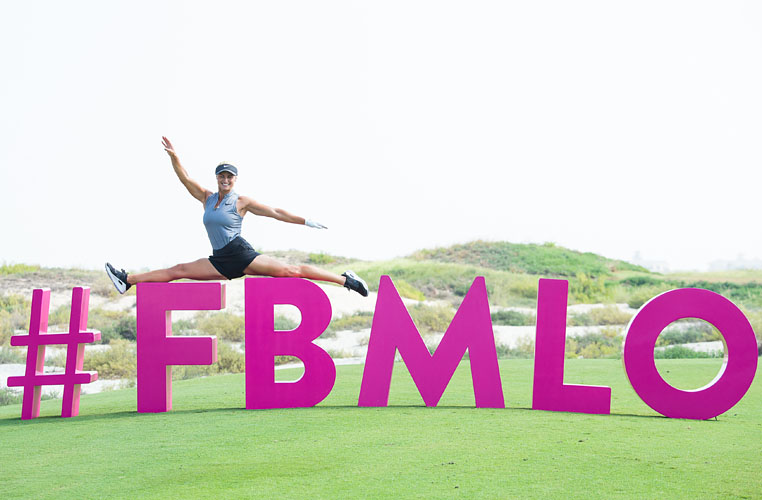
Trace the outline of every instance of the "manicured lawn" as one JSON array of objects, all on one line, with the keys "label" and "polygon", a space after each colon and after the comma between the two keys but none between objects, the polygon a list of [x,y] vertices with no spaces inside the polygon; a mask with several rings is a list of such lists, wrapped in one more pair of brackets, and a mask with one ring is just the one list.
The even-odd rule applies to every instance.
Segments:
[{"label": "manicured lawn", "polygon": [[[659,416],[638,399],[626,380],[620,360],[568,360],[566,382],[612,386],[612,415],[602,416],[531,411],[532,360],[502,360],[500,364],[507,409],[476,409],[467,361],[461,365],[437,408],[425,408],[403,364],[396,365],[388,408],[356,408],[363,366],[340,366],[333,393],[316,408],[255,411],[244,410],[244,383],[242,374],[174,382],[174,411],[162,414],[136,414],[136,390],[129,389],[82,397],[79,417],[60,419],[60,401],[44,401],[41,419],[21,422],[19,405],[0,408],[1,475],[0,498],[187,498],[519,498],[760,498],[762,494],[762,387],[759,374],[743,401],[714,421],[673,420]],[[661,360],[660,367],[670,372],[670,382],[693,386],[712,379],[718,370],[716,360]],[[280,371],[279,377],[295,377],[294,372]]]}]

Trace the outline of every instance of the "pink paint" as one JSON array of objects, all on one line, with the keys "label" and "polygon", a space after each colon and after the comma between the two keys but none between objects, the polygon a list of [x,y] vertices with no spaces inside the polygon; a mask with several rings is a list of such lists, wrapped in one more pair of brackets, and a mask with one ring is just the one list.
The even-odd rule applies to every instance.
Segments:
[{"label": "pink paint", "polygon": [[[324,399],[332,390],[336,376],[335,366],[329,354],[312,342],[322,334],[328,326],[332,315],[330,301],[321,288],[310,281],[290,278],[247,278],[245,282],[246,408],[251,409],[306,407],[314,406]],[[298,357],[304,365],[304,374],[297,382],[275,382],[275,356],[288,355]],[[276,331],[274,325],[274,307],[277,303],[296,306],[300,311],[302,319],[298,327],[291,331]]]},{"label": "pink paint", "polygon": [[[746,317],[731,301],[716,293],[701,289],[680,289],[663,293],[643,305],[628,327],[624,348],[623,359],[627,376],[634,389],[644,402],[656,411],[668,417],[677,418],[706,419],[714,417],[725,412],[735,405],[745,394],[753,381],[758,361],[757,345],[753,330]],[[665,382],[659,374],[654,362],[654,346],[664,327],[681,318],[698,318],[713,324],[722,334],[725,344],[725,362],[717,377],[705,387],[691,391],[676,389]]]},{"label": "pink paint", "polygon": [[[33,293],[29,331],[29,335],[20,335],[11,337],[11,346],[28,346],[25,376],[8,377],[7,383],[8,387],[23,386],[22,419],[30,419],[39,417],[41,397],[41,386],[46,385],[64,385],[61,417],[78,416],[81,385],[95,381],[98,377],[97,372],[83,372],[84,354],[84,344],[99,340],[101,336],[98,331],[87,331],[87,323],[90,288],[75,287],[72,291],[72,301],[68,333],[54,334],[47,334],[50,297],[50,289],[35,289]],[[44,374],[44,366],[45,350],[47,345],[67,345],[67,350],[64,374]]]},{"label": "pink paint", "polygon": [[399,351],[427,407],[436,406],[463,356],[468,348],[476,404],[477,407],[501,408],[505,407],[484,277],[476,278],[433,355],[428,350],[404,305],[389,276],[382,276],[380,284],[358,404],[360,406],[387,406],[395,354]]},{"label": "pink paint", "polygon": [[215,283],[141,283],[137,285],[137,400],[138,412],[166,412],[172,409],[172,365],[209,365],[217,361],[217,337],[172,337],[171,310],[219,310],[225,307],[225,284]]},{"label": "pink paint", "polygon": [[610,414],[611,388],[603,386],[595,386],[564,384],[564,373],[568,280],[540,279],[538,289],[533,395],[532,408],[536,410],[561,411],[597,414]]}]

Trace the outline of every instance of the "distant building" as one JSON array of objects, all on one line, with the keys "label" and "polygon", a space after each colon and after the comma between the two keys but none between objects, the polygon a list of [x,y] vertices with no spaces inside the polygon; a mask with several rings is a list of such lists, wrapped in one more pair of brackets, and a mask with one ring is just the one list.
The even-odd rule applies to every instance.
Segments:
[{"label": "distant building", "polygon": [[758,259],[746,259],[743,255],[739,255],[735,260],[718,260],[712,261],[709,265],[709,271],[721,271],[747,269],[762,269],[762,260]]},{"label": "distant building", "polygon": [[641,266],[653,272],[664,273],[670,272],[671,270],[667,262],[666,261],[648,260],[643,258],[638,250],[629,261],[633,264]]}]

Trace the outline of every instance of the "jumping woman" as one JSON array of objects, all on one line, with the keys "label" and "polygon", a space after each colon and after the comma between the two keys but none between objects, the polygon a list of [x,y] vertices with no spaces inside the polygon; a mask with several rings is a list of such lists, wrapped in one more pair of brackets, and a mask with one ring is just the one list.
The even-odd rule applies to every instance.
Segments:
[{"label": "jumping woman", "polygon": [[368,291],[366,283],[350,270],[340,276],[310,265],[288,265],[256,252],[240,234],[243,217],[248,213],[269,217],[285,222],[321,229],[327,228],[316,222],[289,213],[284,210],[270,207],[244,196],[240,196],[233,191],[238,172],[235,166],[223,162],[216,167],[217,192],[211,192],[189,177],[169,140],[163,136],[163,145],[170,158],[174,170],[180,181],[194,198],[204,205],[203,221],[213,248],[213,255],[192,262],[179,264],[169,268],[129,275],[123,270],[116,270],[110,263],[106,263],[106,272],[121,295],[133,285],[142,282],[168,282],[180,279],[207,280],[231,280],[245,275],[304,278],[336,283],[367,297]]}]

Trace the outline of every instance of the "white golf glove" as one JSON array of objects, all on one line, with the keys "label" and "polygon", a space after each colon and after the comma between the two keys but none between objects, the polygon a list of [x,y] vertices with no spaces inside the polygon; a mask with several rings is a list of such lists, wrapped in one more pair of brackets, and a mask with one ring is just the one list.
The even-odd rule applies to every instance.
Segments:
[{"label": "white golf glove", "polygon": [[327,227],[317,222],[307,219],[305,220],[305,225],[312,228],[319,229],[327,229]]}]

